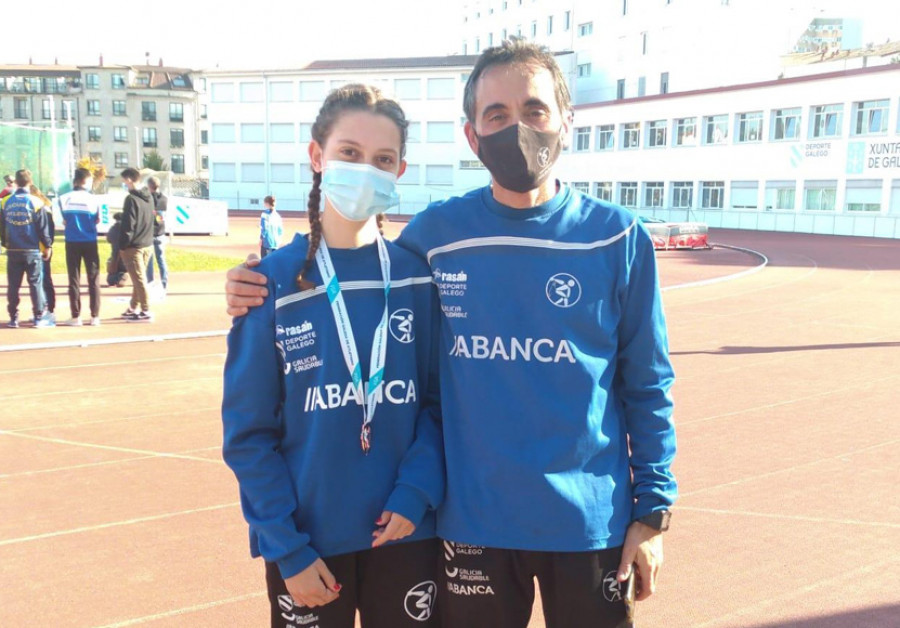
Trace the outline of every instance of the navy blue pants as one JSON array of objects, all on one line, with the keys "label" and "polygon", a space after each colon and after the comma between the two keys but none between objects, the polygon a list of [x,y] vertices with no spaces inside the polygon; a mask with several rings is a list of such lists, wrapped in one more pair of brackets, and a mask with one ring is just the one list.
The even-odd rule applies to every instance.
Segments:
[{"label": "navy blue pants", "polygon": [[7,279],[8,289],[7,293],[8,309],[10,320],[18,320],[19,292],[23,278],[27,279],[34,317],[39,318],[44,312],[46,305],[46,300],[43,285],[43,263],[40,252],[36,249],[26,251],[7,251]]}]

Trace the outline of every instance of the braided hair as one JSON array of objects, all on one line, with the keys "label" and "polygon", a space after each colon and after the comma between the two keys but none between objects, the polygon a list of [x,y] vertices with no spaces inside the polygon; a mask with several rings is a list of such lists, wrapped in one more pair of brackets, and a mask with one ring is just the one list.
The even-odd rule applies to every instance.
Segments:
[{"label": "braided hair", "polygon": [[[311,129],[311,136],[323,149],[334,126],[341,114],[348,111],[363,111],[386,116],[397,126],[401,136],[400,157],[404,158],[406,147],[408,122],[402,109],[396,101],[385,96],[379,88],[360,84],[349,84],[331,91],[325,100]],[[302,268],[296,279],[298,287],[302,290],[314,289],[315,284],[308,279],[322,236],[321,211],[321,186],[322,174],[314,170],[312,184],[308,200],[307,211],[310,228],[308,252]],[[383,226],[384,214],[377,214],[376,221],[379,231],[384,236]]]}]

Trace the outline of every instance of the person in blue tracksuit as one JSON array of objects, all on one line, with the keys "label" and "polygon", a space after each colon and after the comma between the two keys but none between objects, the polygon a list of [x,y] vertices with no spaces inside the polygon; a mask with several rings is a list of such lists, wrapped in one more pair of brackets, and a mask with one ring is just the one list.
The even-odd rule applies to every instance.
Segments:
[{"label": "person in blue tracksuit", "polygon": [[276,200],[274,196],[269,195],[264,198],[264,210],[261,214],[260,219],[260,257],[264,258],[275,250],[280,246],[283,235],[283,224],[281,216],[276,209]]},{"label": "person in blue tracksuit", "polygon": [[[440,376],[448,494],[438,513],[438,534],[444,541],[440,574],[442,619],[447,626],[473,628],[524,628],[529,622],[537,577],[548,628],[633,627],[632,593],[640,601],[653,594],[662,560],[662,532],[667,529],[678,488],[671,469],[676,447],[671,389],[674,380],[652,242],[645,228],[630,211],[577,192],[557,181],[553,169],[572,124],[571,104],[565,79],[550,52],[526,41],[510,41],[482,53],[470,74],[464,93],[465,131],[470,146],[491,174],[491,185],[433,205],[413,218],[396,243],[427,260],[441,301]],[[229,312],[238,315],[261,298],[247,283],[260,283],[247,269],[229,270]]]},{"label": "person in blue tracksuit", "polygon": [[269,294],[263,305],[235,322],[229,334],[222,411],[224,430],[223,456],[238,480],[243,511],[250,528],[251,555],[265,558],[272,626],[316,625],[322,628],[352,628],[357,609],[365,625],[374,627],[435,626],[436,572],[439,548],[435,533],[435,510],[443,500],[445,477],[436,374],[437,300],[428,267],[418,256],[382,239],[379,213],[397,204],[396,179],[405,169],[404,153],[407,123],[400,106],[374,88],[350,84],[332,92],[324,102],[312,130],[310,150],[313,184],[308,206],[311,231],[267,256],[257,269],[265,275]]}]

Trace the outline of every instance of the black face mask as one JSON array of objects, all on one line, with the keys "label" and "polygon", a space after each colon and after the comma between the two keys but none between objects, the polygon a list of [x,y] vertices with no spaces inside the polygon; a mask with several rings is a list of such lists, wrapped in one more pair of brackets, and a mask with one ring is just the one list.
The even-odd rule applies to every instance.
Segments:
[{"label": "black face mask", "polygon": [[478,156],[499,185],[514,192],[523,193],[537,188],[546,181],[561,151],[561,137],[559,132],[540,132],[519,123],[489,135],[478,136],[479,142]]}]

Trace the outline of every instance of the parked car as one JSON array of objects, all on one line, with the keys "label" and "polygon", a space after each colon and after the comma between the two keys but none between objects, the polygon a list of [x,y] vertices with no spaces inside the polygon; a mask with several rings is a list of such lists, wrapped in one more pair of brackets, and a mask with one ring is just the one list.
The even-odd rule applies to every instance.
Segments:
[{"label": "parked car", "polygon": [[711,248],[708,241],[708,224],[698,222],[668,222],[657,218],[640,216],[640,220],[644,223],[652,238],[654,249],[659,250],[686,249],[707,249]]}]

